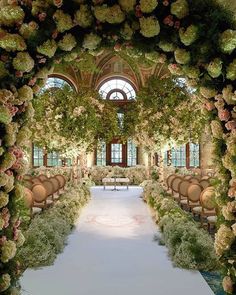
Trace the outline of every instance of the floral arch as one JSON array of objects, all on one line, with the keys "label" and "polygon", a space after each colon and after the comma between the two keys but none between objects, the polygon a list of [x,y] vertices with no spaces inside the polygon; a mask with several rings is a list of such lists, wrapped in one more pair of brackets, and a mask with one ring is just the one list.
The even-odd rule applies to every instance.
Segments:
[{"label": "floral arch", "polygon": [[23,192],[21,179],[27,169],[22,150],[30,135],[29,125],[33,112],[32,103],[33,95],[44,85],[46,77],[53,71],[53,63],[59,63],[63,60],[73,63],[82,51],[89,51],[95,55],[108,46],[118,52],[122,47],[130,48],[137,54],[144,53],[147,58],[156,62],[167,63],[172,74],[187,77],[189,83],[197,85],[201,99],[211,118],[211,124],[215,145],[215,155],[220,179],[217,189],[217,201],[221,209],[220,216],[220,225],[215,244],[217,252],[225,269],[224,285],[229,293],[235,293],[236,287],[235,262],[236,248],[236,226],[235,205],[236,187],[235,183],[236,165],[236,107],[236,29],[230,14],[212,0],[159,0],[119,0],[111,1],[95,0],[91,1],[75,0],[66,1],[60,0],[0,0],[0,89],[0,126],[1,130],[0,161],[0,220],[1,234],[0,247],[1,257],[0,272],[1,276],[0,283],[1,292],[11,293],[9,288],[17,275],[19,266],[13,258],[17,248],[24,240],[19,231],[20,217],[17,207]]}]

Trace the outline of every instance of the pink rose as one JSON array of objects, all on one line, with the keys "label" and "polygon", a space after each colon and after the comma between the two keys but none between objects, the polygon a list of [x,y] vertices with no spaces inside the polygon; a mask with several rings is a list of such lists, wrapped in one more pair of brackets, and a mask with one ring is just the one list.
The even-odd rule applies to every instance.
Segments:
[{"label": "pink rose", "polygon": [[23,72],[21,71],[17,71],[16,70],[15,75],[17,78],[19,77],[22,77],[23,76]]},{"label": "pink rose", "polygon": [[175,21],[174,28],[179,29],[181,24],[180,21]]},{"label": "pink rose", "polygon": [[228,121],[225,125],[226,129],[228,130],[232,130],[236,129],[236,121],[234,120],[230,121]]},{"label": "pink rose", "polygon": [[135,8],[135,16],[139,18],[143,16],[143,13],[142,13],[140,5],[137,5]]},{"label": "pink rose", "polygon": [[218,114],[220,120],[223,121],[228,121],[230,118],[230,112],[226,109],[222,109],[224,110],[220,110]]},{"label": "pink rose", "polygon": [[35,84],[37,80],[37,78],[35,77],[31,79],[28,83],[29,87],[30,86],[36,85]]},{"label": "pink rose", "polygon": [[6,62],[8,60],[8,56],[3,54],[2,56],[1,54],[1,61]]},{"label": "pink rose", "polygon": [[59,8],[63,5],[63,0],[53,0],[54,5]]},{"label": "pink rose", "polygon": [[230,187],[232,188],[229,188],[228,192],[228,196],[231,198],[235,198],[233,197],[236,196],[236,188],[234,187]]},{"label": "pink rose", "polygon": [[119,51],[121,50],[122,44],[118,43],[116,43],[114,47],[114,50],[118,52]]},{"label": "pink rose", "polygon": [[163,3],[164,6],[168,6],[169,5],[169,1],[168,0],[164,0]]},{"label": "pink rose", "polygon": [[214,103],[210,102],[208,102],[205,104],[205,108],[209,111],[213,111],[211,110],[215,109],[215,107]]},{"label": "pink rose", "polygon": [[16,241],[18,240],[19,236],[19,232],[16,228],[13,232],[13,240]]},{"label": "pink rose", "polygon": [[35,30],[35,28],[36,30],[38,26],[37,23],[34,22],[34,21],[30,21],[32,22],[28,22],[30,23],[28,24],[30,28]]},{"label": "pink rose", "polygon": [[128,42],[127,42],[125,46],[126,46],[127,49],[133,49],[133,47],[132,43]]},{"label": "pink rose", "polygon": [[174,19],[172,15],[168,15],[168,16],[164,18],[163,23],[166,25],[173,26],[174,24],[174,20],[173,22]]},{"label": "pink rose", "polygon": [[10,170],[8,170],[4,172],[9,176],[12,176],[13,174],[14,173]]},{"label": "pink rose", "polygon": [[0,243],[1,247],[7,240],[7,237],[6,236],[2,236],[0,239]]},{"label": "pink rose", "polygon": [[58,35],[58,31],[56,29],[52,34],[52,38],[55,39],[56,39]]},{"label": "pink rose", "polygon": [[18,175],[16,176],[17,180],[22,181],[23,180],[23,176],[22,175]]},{"label": "pink rose", "polygon": [[41,13],[38,15],[39,21],[43,22],[46,18],[47,14],[43,12],[44,13]]},{"label": "pink rose", "polygon": [[228,293],[232,293],[233,291],[233,283],[230,277],[229,276],[225,276],[222,283],[224,291]]}]

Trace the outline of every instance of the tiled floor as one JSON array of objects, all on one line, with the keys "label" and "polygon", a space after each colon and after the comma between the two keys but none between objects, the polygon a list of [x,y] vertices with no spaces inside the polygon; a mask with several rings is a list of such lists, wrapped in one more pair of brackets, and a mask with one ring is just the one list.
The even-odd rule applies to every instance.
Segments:
[{"label": "tiled floor", "polygon": [[69,238],[68,243],[63,254],[59,255],[54,265],[37,270],[27,270],[21,280],[23,294],[38,295],[143,295],[213,295],[213,293],[199,272],[188,271],[174,268],[168,258],[166,248],[159,245],[152,240],[157,230],[147,207],[140,197],[142,188],[132,187],[127,191],[124,187],[117,191],[103,191],[102,187],[94,187],[92,191],[92,200],[82,213],[75,230]]}]

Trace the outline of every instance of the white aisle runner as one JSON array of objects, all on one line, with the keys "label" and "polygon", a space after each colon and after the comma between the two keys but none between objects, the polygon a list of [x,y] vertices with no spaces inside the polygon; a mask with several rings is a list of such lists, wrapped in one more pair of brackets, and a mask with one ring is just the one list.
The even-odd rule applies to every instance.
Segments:
[{"label": "white aisle runner", "polygon": [[21,281],[23,290],[22,294],[39,295],[191,295],[214,295],[199,272],[193,272],[174,268],[168,258],[166,248],[153,241],[153,237],[157,232],[156,226],[152,220],[148,209],[141,199],[141,187],[132,187],[127,191],[124,186],[120,191],[103,190],[102,187],[94,187],[92,191],[92,200],[82,213],[75,230],[69,238],[68,243],[63,253],[59,255],[54,265],[37,270],[27,270]]}]

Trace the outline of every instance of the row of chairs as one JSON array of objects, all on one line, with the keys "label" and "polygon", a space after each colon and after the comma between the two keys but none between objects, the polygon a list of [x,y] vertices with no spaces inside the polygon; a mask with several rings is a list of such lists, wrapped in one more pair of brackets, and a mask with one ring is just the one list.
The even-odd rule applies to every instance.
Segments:
[{"label": "row of chairs", "polygon": [[59,196],[64,189],[66,184],[66,180],[64,176],[59,174],[52,177],[48,177],[42,174],[38,176],[24,175],[25,197],[27,206],[30,208],[32,214],[46,208],[51,205],[58,200]]},{"label": "row of chairs", "polygon": [[217,216],[215,198],[215,192],[214,188],[210,183],[211,178],[208,176],[200,177],[202,176],[194,176],[188,175],[184,176],[175,174],[173,174],[168,177],[166,182],[168,191],[179,204],[182,208],[192,212],[194,216],[198,216],[200,220],[202,227],[206,221],[208,228],[210,232],[211,227],[215,226],[217,220]]}]

